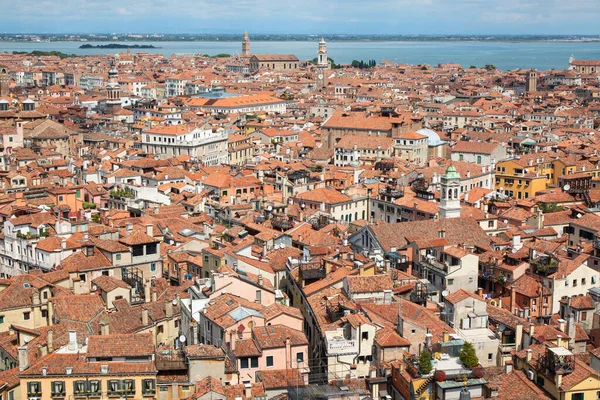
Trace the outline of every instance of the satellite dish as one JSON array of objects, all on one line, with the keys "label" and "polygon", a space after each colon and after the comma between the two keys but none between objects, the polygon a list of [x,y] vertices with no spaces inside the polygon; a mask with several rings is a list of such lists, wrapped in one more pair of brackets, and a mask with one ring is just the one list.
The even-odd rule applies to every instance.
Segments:
[{"label": "satellite dish", "polygon": [[444,297],[448,296],[449,292],[447,290],[443,290],[445,291],[442,291],[442,296]]},{"label": "satellite dish", "polygon": [[267,209],[270,213],[273,209],[272,205],[268,205],[267,208]]},{"label": "satellite dish", "polygon": [[563,191],[565,191],[565,192],[570,190],[570,186],[569,184],[565,184],[563,187]]},{"label": "satellite dish", "polygon": [[181,335],[179,338],[179,340],[181,343],[185,343],[186,341],[186,337],[185,335]]},{"label": "satellite dish", "polygon": [[499,191],[503,193],[504,191],[504,187],[501,186],[499,189]]},{"label": "satellite dish", "polygon": [[97,285],[93,284],[92,286],[92,290],[94,291],[97,290]]},{"label": "satellite dish", "polygon": [[176,298],[172,300],[172,304],[175,305],[179,304],[178,303],[177,299]]}]

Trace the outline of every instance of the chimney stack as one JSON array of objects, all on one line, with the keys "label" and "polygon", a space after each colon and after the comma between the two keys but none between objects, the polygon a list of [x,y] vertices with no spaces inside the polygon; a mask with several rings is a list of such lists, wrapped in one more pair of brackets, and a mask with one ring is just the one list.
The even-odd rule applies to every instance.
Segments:
[{"label": "chimney stack", "polygon": [[532,350],[530,349],[526,349],[526,362],[530,362],[532,358]]},{"label": "chimney stack", "polygon": [[173,314],[173,305],[171,301],[166,301],[165,304],[165,314],[167,318],[171,318]]},{"label": "chimney stack", "polygon": [[19,368],[20,372],[24,371],[28,366],[27,347],[27,345],[23,346],[18,347],[18,358]]},{"label": "chimney stack", "polygon": [[47,335],[47,341],[48,353],[50,353],[54,352],[54,345],[53,341],[54,337],[54,331],[52,330],[48,330]]},{"label": "chimney stack", "polygon": [[446,343],[450,341],[449,331],[448,333],[448,331],[444,331],[443,334],[443,342]]},{"label": "chimney stack", "polygon": [[146,227],[146,234],[151,237],[154,237],[153,232],[153,225],[151,224],[147,224]]},{"label": "chimney stack", "polygon": [[150,282],[146,280],[144,286],[144,292],[145,302],[150,302],[151,300],[152,295],[151,294],[151,289]]},{"label": "chimney stack", "polygon": [[431,349],[432,343],[432,337],[433,335],[429,333],[428,332],[425,336],[425,346],[427,350]]},{"label": "chimney stack", "polygon": [[78,346],[77,339],[77,334],[75,330],[70,330],[69,333],[68,349],[72,351],[73,351],[77,350]]},{"label": "chimney stack", "polygon": [[142,308],[142,324],[144,327],[149,325],[149,314],[147,309],[146,308]]}]

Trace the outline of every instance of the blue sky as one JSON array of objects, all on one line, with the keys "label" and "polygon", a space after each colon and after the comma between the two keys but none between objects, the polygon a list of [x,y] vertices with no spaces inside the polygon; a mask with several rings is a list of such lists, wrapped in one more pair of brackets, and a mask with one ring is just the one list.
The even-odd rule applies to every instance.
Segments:
[{"label": "blue sky", "polygon": [[37,1],[11,0],[0,0],[0,9],[3,15],[0,32],[41,33],[63,33],[70,32],[93,33],[163,32],[170,33],[238,33],[246,30],[252,33],[308,33],[453,34],[600,34],[596,28],[600,13],[600,0],[355,0],[151,0],[41,0]]}]

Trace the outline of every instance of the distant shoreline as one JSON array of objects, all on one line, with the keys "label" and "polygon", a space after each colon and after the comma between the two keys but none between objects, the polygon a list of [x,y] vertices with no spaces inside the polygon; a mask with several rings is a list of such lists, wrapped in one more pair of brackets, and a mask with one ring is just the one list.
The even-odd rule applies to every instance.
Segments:
[{"label": "distant shoreline", "polygon": [[[525,42],[572,43],[600,43],[600,35],[392,35],[383,35],[331,34],[327,35],[313,34],[250,34],[251,41],[260,42],[309,42],[318,41],[323,35],[328,42],[392,42],[396,41],[407,42],[488,42],[521,43]],[[106,35],[68,34],[0,34],[0,41],[30,43],[67,42],[86,42],[79,48],[159,48],[157,47],[143,47],[139,44],[129,45],[129,42],[207,42],[221,41],[226,42],[237,42],[241,40],[241,33],[239,34],[172,34]],[[107,45],[95,46],[87,42],[96,43],[102,43],[111,42]],[[114,44],[120,47],[110,47]]]},{"label": "distant shoreline", "polygon": [[131,45],[125,44],[109,43],[111,44],[102,45],[82,44],[78,49],[159,49],[161,48],[153,45],[141,45],[137,44]]}]

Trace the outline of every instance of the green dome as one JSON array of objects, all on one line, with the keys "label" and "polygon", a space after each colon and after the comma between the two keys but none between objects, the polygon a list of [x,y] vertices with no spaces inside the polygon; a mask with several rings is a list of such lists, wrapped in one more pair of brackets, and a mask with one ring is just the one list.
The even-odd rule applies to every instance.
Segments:
[{"label": "green dome", "polygon": [[460,175],[457,171],[455,167],[452,165],[450,165],[447,169],[445,174],[444,174],[443,178],[448,179],[460,179]]}]

